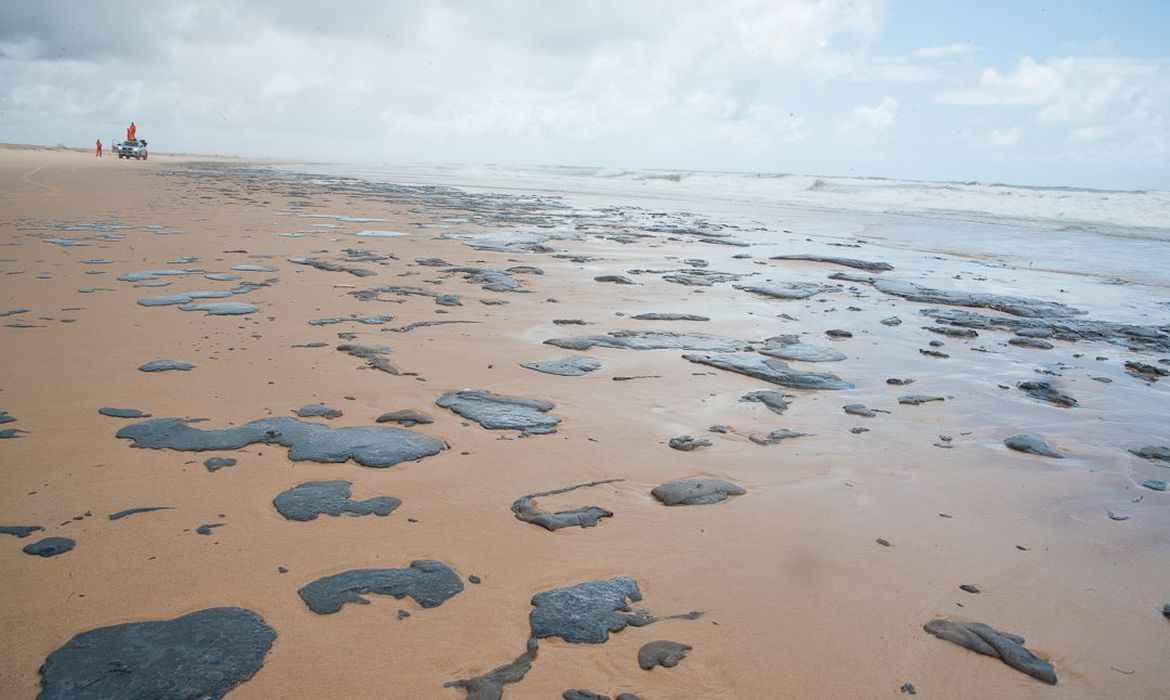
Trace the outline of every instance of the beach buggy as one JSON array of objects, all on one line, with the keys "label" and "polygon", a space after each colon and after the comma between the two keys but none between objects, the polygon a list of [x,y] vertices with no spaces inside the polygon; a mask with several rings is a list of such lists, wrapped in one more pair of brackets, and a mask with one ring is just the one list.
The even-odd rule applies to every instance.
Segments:
[{"label": "beach buggy", "polygon": [[147,143],[145,140],[135,139],[133,140],[128,140],[115,144],[115,151],[119,159],[124,158],[130,158],[146,160],[148,156]]},{"label": "beach buggy", "polygon": [[148,158],[147,142],[137,138],[137,132],[136,124],[132,121],[126,133],[126,139],[119,143],[115,144],[114,150],[117,154],[119,159],[126,158],[140,159],[144,160]]}]

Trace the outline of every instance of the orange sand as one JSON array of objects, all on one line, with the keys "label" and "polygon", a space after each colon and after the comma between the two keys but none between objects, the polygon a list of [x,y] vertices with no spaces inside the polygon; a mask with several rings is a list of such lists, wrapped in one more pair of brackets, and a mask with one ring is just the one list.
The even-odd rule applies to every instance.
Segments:
[{"label": "orange sand", "polygon": [[[754,269],[719,246],[575,242],[564,248],[607,259],[584,266],[547,256],[481,252],[409,225],[440,214],[309,192],[317,211],[391,219],[387,223],[345,224],[296,239],[275,236],[319,222],[276,214],[288,200],[259,186],[159,174],[183,160],[159,155],[144,163],[50,151],[0,149],[0,309],[27,306],[33,312],[9,319],[48,327],[0,330],[0,403],[29,435],[0,442],[0,524],[42,524],[48,531],[23,540],[0,536],[1,624],[8,644],[0,660],[0,696],[33,697],[43,657],[80,631],[126,621],[168,618],[206,607],[236,604],[259,612],[279,635],[262,670],[232,698],[461,698],[441,683],[506,664],[524,650],[530,597],[541,590],[619,574],[637,578],[649,609],[662,615],[704,609],[705,618],[624,630],[597,647],[546,640],[528,678],[505,689],[505,698],[554,698],[571,686],[647,698],[894,698],[907,680],[931,698],[1154,698],[1170,689],[1170,627],[1158,610],[1170,597],[1170,515],[1159,493],[1133,504],[1132,460],[1109,438],[1126,423],[1090,400],[1114,389],[1087,380],[1072,384],[1078,419],[996,388],[998,370],[1034,357],[1017,348],[992,357],[967,352],[943,366],[914,352],[925,343],[914,308],[880,296],[834,298],[833,306],[861,305],[864,312],[821,315],[822,302],[757,300],[722,284],[703,293],[646,278],[638,288],[596,284],[593,275],[669,265],[664,256],[711,258],[713,269]],[[158,416],[208,417],[215,428],[276,414],[319,400],[346,412],[330,425],[369,425],[381,412],[410,407],[435,415],[436,423],[414,429],[446,439],[453,448],[435,457],[383,470],[288,461],[284,447],[253,446],[239,452],[239,465],[211,474],[201,466],[208,454],[133,449],[113,434],[129,422],[97,415],[100,405],[138,407]],[[830,346],[819,330],[853,328],[846,362],[805,366],[838,374],[859,385],[851,392],[800,392],[785,416],[736,399],[762,382],[688,363],[675,351],[591,350],[605,368],[580,379],[538,374],[516,363],[574,354],[540,344],[545,338],[627,328],[701,331],[746,338],[814,330],[809,342]],[[309,613],[295,589],[318,577],[354,568],[404,565],[431,557],[484,580],[434,610],[378,596],[328,617]],[[135,289],[112,278],[186,255],[211,272],[247,262],[274,265],[278,284],[238,299],[261,307],[253,316],[219,317],[135,305],[139,297],[229,286],[193,276],[162,289]],[[436,290],[463,294],[463,305],[438,316],[432,299],[411,296],[402,304],[356,301],[346,291],[384,284],[423,285],[446,274],[411,263],[416,256],[440,256],[458,264],[538,264],[547,274],[521,277],[532,294],[490,294],[453,276]],[[432,404],[441,392],[467,387],[553,400],[564,421],[558,434],[519,439],[514,432],[486,430]],[[1052,659],[1062,682],[1056,689],[923,632],[921,624],[938,615],[981,621],[1027,637],[1029,648]],[[405,502],[392,516],[285,522],[271,506],[272,496],[304,480],[350,479],[356,499],[389,494]],[[618,476],[627,481],[545,499],[548,506],[599,505],[617,514],[594,528],[551,532],[515,520],[508,505],[522,494]],[[177,237],[132,229],[121,242],[62,249],[17,230],[16,221],[104,220],[178,227]],[[749,494],[715,506],[666,509],[648,495],[663,480],[709,474],[745,485]],[[399,257],[364,279],[292,265],[285,257],[358,246]],[[394,363],[419,378],[361,370],[362,361],[331,349],[290,349],[293,343],[330,342],[342,331],[358,332],[360,343],[390,345]],[[393,326],[429,319],[482,321],[399,334],[359,325],[311,327],[307,319],[354,313],[394,313]],[[999,442],[1025,423],[1077,456],[1060,462],[1010,453]],[[677,668],[641,671],[636,649],[653,639],[674,639],[695,648]],[[45,534],[75,537],[75,551],[49,560],[23,555],[19,548]],[[644,323],[615,318],[613,312],[676,311],[711,315],[711,323]],[[753,445],[744,435],[783,427],[815,434],[770,448]],[[143,374],[136,366],[162,356],[196,363],[190,373]],[[710,437],[716,446],[689,454],[668,449],[665,440],[683,434]],[[955,397],[942,405],[897,406],[902,393],[939,393]],[[869,420],[844,415],[839,407],[856,401],[894,411]],[[108,512],[155,504],[177,509],[109,522]],[[113,257],[107,275],[85,275],[78,259]],[[412,232],[396,239],[355,239],[361,227]],[[1109,521],[1103,507],[1118,504],[1135,515],[1127,522]],[[597,325],[554,327],[552,318],[582,318]],[[888,387],[887,376],[919,377],[913,387]],[[206,538],[192,530],[209,521],[228,523]],[[894,311],[908,322],[898,329],[876,323]],[[955,450],[934,448],[939,432],[955,436]],[[1109,400],[1148,407],[1134,390]],[[268,261],[220,252],[232,249],[275,255]],[[707,434],[716,422],[734,425],[738,435]],[[822,274],[828,270],[791,262],[784,269]],[[612,376],[643,374],[662,377],[615,383]],[[982,586],[977,597],[957,590],[963,582]],[[488,297],[507,298],[508,306],[480,305]],[[78,294],[89,285],[117,291]],[[1070,345],[1044,359],[1067,358]]]}]

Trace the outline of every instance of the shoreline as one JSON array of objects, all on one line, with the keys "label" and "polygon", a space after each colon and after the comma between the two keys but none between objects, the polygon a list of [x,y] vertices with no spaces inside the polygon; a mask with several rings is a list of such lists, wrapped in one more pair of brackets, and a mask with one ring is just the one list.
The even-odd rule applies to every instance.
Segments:
[{"label": "shoreline", "polygon": [[[59,145],[21,144],[0,142],[0,151],[67,152],[93,156],[95,151],[94,147],[79,147]],[[151,155],[182,158],[236,161],[243,163],[261,163],[270,164],[293,163],[293,161],[259,159],[233,155],[215,154],[200,154],[181,152],[152,152]]]}]

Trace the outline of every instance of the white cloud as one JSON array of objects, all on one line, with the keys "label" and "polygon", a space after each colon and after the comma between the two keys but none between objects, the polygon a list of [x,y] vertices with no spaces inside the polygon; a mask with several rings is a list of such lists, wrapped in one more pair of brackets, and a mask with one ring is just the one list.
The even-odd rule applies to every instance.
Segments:
[{"label": "white cloud", "polygon": [[1163,158],[1170,156],[1170,65],[1165,60],[1128,58],[1064,57],[1040,61],[1024,56],[1013,72],[1001,73],[995,68],[987,68],[980,74],[977,87],[942,92],[935,97],[940,103],[979,107],[1003,107],[1029,110],[1036,123],[1049,129],[1067,129],[1068,141],[1082,145],[1101,144],[1102,150],[1092,152],[1112,157]]},{"label": "white cloud", "polygon": [[1062,88],[1046,102],[1040,116],[1042,120],[1049,123],[1088,124],[1105,118],[1129,116],[1144,118],[1160,115],[1163,121],[1170,115],[1170,68],[1164,61],[1117,58],[1072,58],[1053,59],[1051,65],[1062,77]]},{"label": "white cloud", "polygon": [[943,46],[928,47],[916,49],[906,56],[887,56],[865,57],[855,63],[854,77],[862,82],[877,80],[902,84],[920,84],[940,81],[956,63],[945,59],[953,59],[973,53],[976,49],[972,43],[954,43]]},{"label": "white cloud", "polygon": [[976,48],[973,44],[965,42],[957,42],[946,45],[920,48],[913,51],[912,56],[917,59],[930,60],[952,58],[972,54]]},{"label": "white cloud", "polygon": [[1003,129],[993,129],[988,136],[988,141],[992,146],[999,147],[1008,147],[1017,145],[1022,137],[1022,129],[1018,127]]},{"label": "white cloud", "polygon": [[1116,135],[1117,131],[1115,127],[1107,125],[1096,125],[1092,126],[1079,127],[1072,130],[1069,135],[1070,141],[1090,143],[1106,140]]},{"label": "white cloud", "polygon": [[1063,80],[1061,72],[1051,66],[1038,63],[1030,57],[1021,58],[1015,74],[1004,75],[993,67],[985,69],[980,75],[978,87],[974,89],[942,92],[938,97],[940,102],[963,105],[1042,104],[1060,91]]},{"label": "white cloud", "polygon": [[872,60],[869,69],[860,73],[858,77],[863,80],[876,79],[889,82],[903,84],[918,84],[934,82],[942,78],[945,73],[935,65],[925,65],[900,57],[880,57]]},{"label": "white cloud", "polygon": [[878,104],[871,106],[862,105],[853,109],[847,124],[850,128],[861,128],[873,130],[884,130],[893,125],[896,119],[899,106],[899,101],[886,95]]}]

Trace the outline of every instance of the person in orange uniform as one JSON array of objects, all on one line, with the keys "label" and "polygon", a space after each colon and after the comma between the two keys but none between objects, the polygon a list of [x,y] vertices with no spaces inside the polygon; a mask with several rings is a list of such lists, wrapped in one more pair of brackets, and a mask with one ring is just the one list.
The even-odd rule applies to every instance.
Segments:
[{"label": "person in orange uniform", "polygon": [[132,121],[127,131],[127,140],[132,141],[136,140],[136,124]]},{"label": "person in orange uniform", "polygon": [[96,140],[96,157],[100,158],[103,154],[103,147],[102,143],[100,139]]}]

